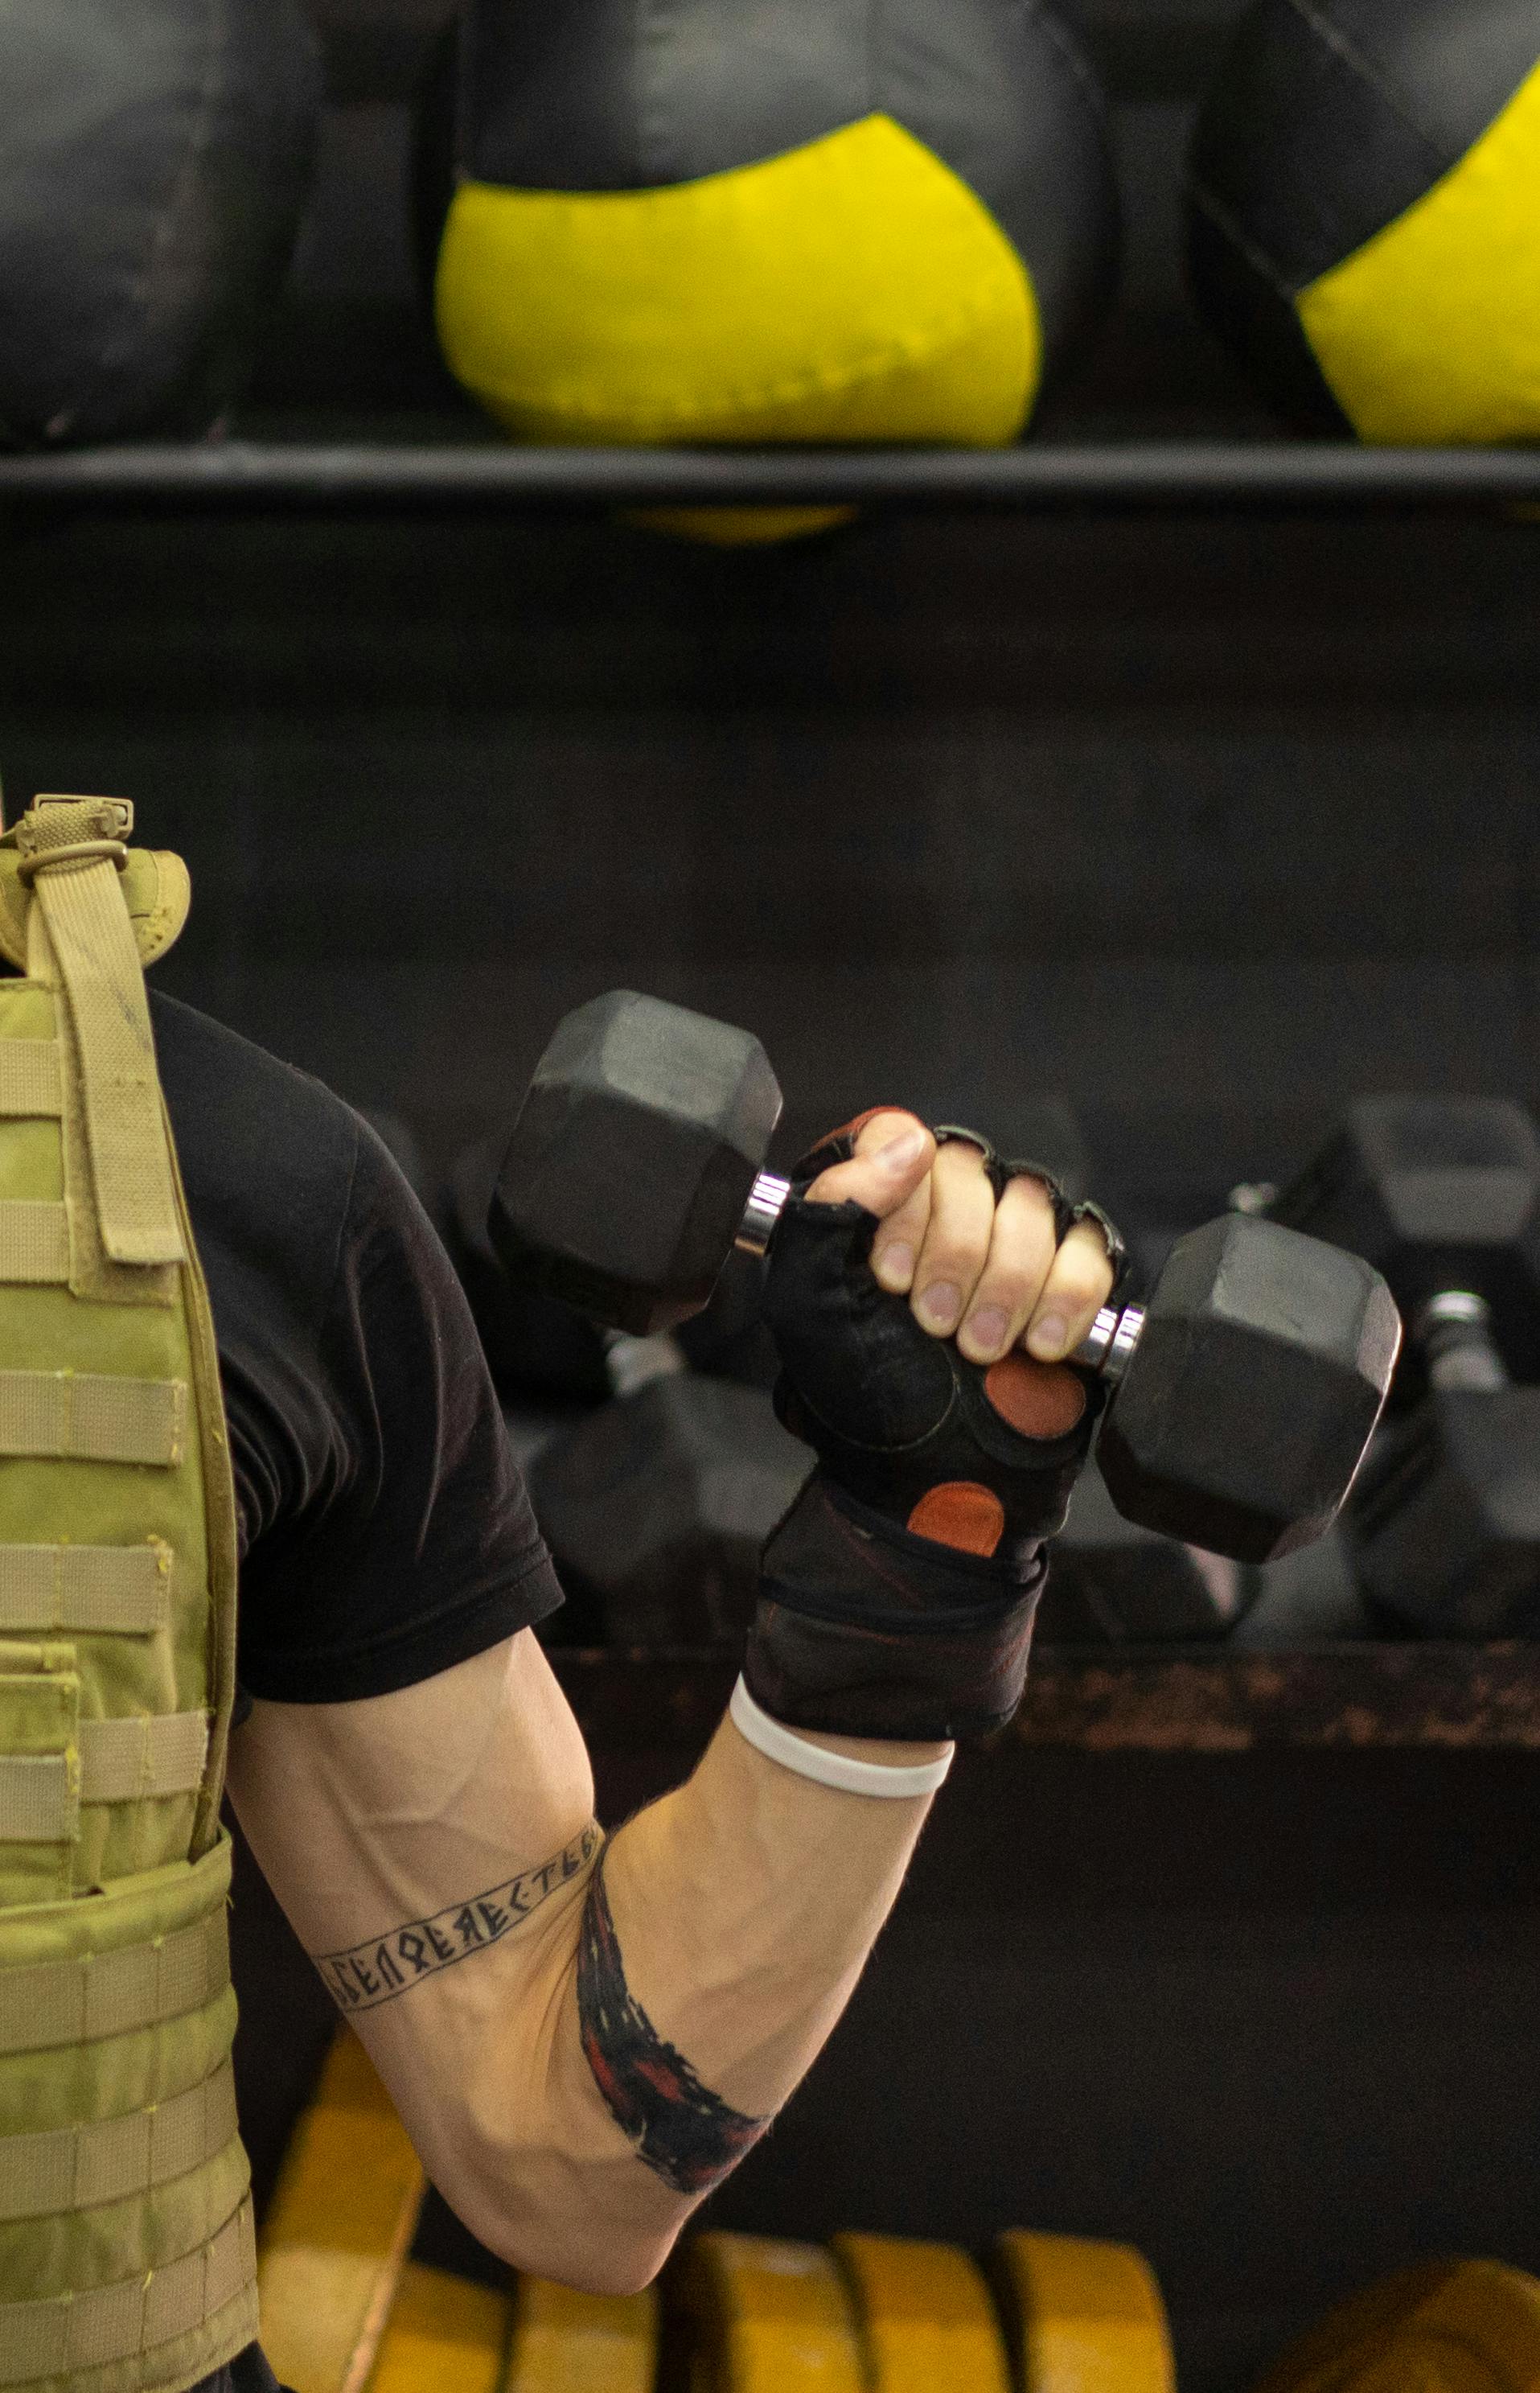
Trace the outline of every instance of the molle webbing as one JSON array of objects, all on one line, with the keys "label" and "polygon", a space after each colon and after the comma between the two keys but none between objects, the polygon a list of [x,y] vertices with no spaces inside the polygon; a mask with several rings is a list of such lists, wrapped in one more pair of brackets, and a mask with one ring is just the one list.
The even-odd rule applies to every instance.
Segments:
[{"label": "molle webbing", "polygon": [[181,868],[123,846],[132,814],[117,801],[42,798],[0,844],[0,945],[26,976],[0,981],[0,2393],[177,2393],[232,2357],[256,2332],[253,2225],[228,2056],[233,2020],[225,1918],[229,1850],[216,1825],[233,1669],[235,1509],[213,1330],[159,1086],[140,959],[174,936]]},{"label": "molle webbing", "polygon": [[0,1201],[0,1281],[51,1285],[68,1285],[70,1258],[67,1211],[63,1204],[20,1200]]},{"label": "molle webbing", "polygon": [[135,1546],[37,1545],[0,1547],[0,1634],[29,1631],[43,1634],[55,1630],[149,1635],[164,1626],[172,1579],[171,1550],[157,1539]]},{"label": "molle webbing", "polygon": [[9,2138],[0,2148],[0,2218],[12,2218],[104,2203],[169,2182],[222,2151],[238,2133],[233,2076],[228,2061],[214,2076],[163,2103],[95,2123]]},{"label": "molle webbing", "polygon": [[62,1113],[62,1086],[59,1050],[54,1040],[8,1040],[0,1050],[0,1118],[54,1118]]},{"label": "molle webbing", "polygon": [[200,1785],[208,1743],[207,1719],[202,1711],[157,1718],[63,1724],[73,1742],[57,1754],[0,1756],[0,1844],[9,1841],[72,1841],[78,1834],[79,1807],[194,1793]]},{"label": "molle webbing", "polygon": [[35,1964],[0,1972],[0,2055],[32,2052],[101,2041],[176,2020],[215,2002],[229,1983],[228,1937],[222,1910],[179,1930],[118,1950]]},{"label": "molle webbing", "polygon": [[[255,2269],[254,2219],[246,2202],[204,2244],[155,2270],[79,2295],[9,2304],[0,2310],[0,2386],[11,2386],[42,2380],[74,2379],[124,2360],[154,2360],[156,2350],[229,2317],[232,2354],[254,2337],[254,2309],[246,2297]],[[139,2381],[150,2386],[160,2381],[151,2373]]]},{"label": "molle webbing", "polygon": [[168,1466],[180,1460],[187,1393],[186,1382],[75,1373],[0,1370],[0,1457],[29,1457]]}]

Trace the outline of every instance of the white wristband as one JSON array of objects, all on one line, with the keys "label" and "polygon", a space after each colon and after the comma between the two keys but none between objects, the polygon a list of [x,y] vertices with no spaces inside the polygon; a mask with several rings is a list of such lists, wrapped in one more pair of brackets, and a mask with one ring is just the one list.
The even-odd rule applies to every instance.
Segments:
[{"label": "white wristband", "polygon": [[948,1773],[955,1748],[950,1744],[937,1759],[912,1765],[894,1765],[868,1761],[816,1746],[764,1712],[754,1701],[740,1674],[730,1700],[729,1715],[739,1733],[764,1757],[787,1769],[833,1789],[870,1797],[901,1798],[931,1794],[942,1785]]}]

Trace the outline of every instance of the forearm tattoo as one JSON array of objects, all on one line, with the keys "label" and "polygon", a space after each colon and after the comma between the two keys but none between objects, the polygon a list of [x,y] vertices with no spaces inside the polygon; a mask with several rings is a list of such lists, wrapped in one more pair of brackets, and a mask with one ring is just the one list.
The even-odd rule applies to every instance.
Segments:
[{"label": "forearm tattoo", "polygon": [[685,2057],[659,2036],[626,1983],[620,1946],[606,1891],[602,1862],[593,1874],[584,1907],[576,1986],[583,2052],[607,2106],[644,2163],[677,2192],[703,2194],[724,2178],[764,2131],[770,2121],[736,2112],[702,2084]]},{"label": "forearm tattoo", "polygon": [[602,1841],[602,1830],[592,1821],[571,1843],[546,1863],[522,1873],[465,1902],[393,1929],[384,1937],[333,1954],[312,1955],[326,1985],[345,2013],[353,2014],[394,1999],[421,1980],[497,1942],[589,1866]]}]

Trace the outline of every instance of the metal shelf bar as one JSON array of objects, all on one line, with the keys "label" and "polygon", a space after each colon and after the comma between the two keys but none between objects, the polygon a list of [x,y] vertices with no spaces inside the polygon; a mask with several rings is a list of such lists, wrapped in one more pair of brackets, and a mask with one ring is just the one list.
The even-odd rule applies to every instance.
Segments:
[{"label": "metal shelf bar", "polygon": [[0,458],[0,503],[61,505],[112,512],[510,512],[538,507],[870,505],[972,510],[1144,512],[1232,510],[1297,513],[1540,506],[1540,449],[1378,450],[1335,443],[1145,443],[1116,446],[1029,446],[998,451],[894,450],[732,451],[728,451],[525,448],[498,445],[313,445],[231,440],[200,445],[144,445]]},{"label": "metal shelf bar", "polygon": [[[1475,1645],[1409,1641],[1251,1652],[1219,1645],[1083,1649],[1046,1646],[1035,1650],[1025,1700],[1011,1728],[974,1767],[1008,1768],[1010,1753],[1023,1746],[1238,1756],[1272,1748],[1505,1750],[1540,1755],[1540,1642]],[[716,1727],[737,1671],[737,1657],[716,1649],[555,1649],[550,1657],[595,1752],[669,1746],[698,1753]]]}]

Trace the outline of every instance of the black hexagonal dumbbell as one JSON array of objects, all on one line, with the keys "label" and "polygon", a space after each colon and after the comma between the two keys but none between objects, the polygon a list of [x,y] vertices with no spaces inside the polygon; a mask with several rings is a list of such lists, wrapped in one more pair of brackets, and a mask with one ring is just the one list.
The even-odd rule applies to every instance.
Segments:
[{"label": "black hexagonal dumbbell", "polygon": [[1131,1521],[1116,1510],[1094,1458],[1076,1482],[1064,1526],[1052,1542],[1051,1566],[1036,1617],[1034,1639],[1040,1644],[1103,1645],[1205,1641],[1229,1637],[1247,1598],[1246,1572],[1230,1558],[1208,1552]]},{"label": "black hexagonal dumbbell", "polygon": [[[1336,1514],[1377,1418],[1399,1346],[1400,1320],[1380,1275],[1357,1259],[1270,1222],[1230,1215],[1180,1239],[1147,1306],[1107,1307],[1073,1361],[1116,1390],[1100,1437],[1100,1466],[1118,1510],[1156,1529],[1242,1561],[1264,1561],[1316,1537]],[[763,1049],[750,1035],[656,1000],[623,991],[594,1000],[563,1020],[538,1066],[498,1171],[488,1226],[509,1274],[641,1335],[665,1327],[701,1307],[734,1245],[764,1251],[790,1191],[763,1164],[781,1098]]]},{"label": "black hexagonal dumbbell", "polygon": [[1359,1583],[1375,1607],[1428,1632],[1477,1637],[1540,1632],[1540,1386],[1513,1383],[1540,1370],[1540,1138],[1523,1108],[1499,1100],[1418,1098],[1367,1099],[1353,1106],[1319,1157],[1270,1208],[1274,1217],[1348,1247],[1386,1275],[1411,1330],[1390,1411],[1344,1513],[1344,1532]]},{"label": "black hexagonal dumbbell", "polygon": [[543,1443],[528,1468],[531,1500],[575,1612],[602,1641],[618,1644],[710,1643],[738,1637],[753,1613],[762,1546],[795,1498],[814,1464],[810,1450],[781,1427],[767,1390],[695,1372],[668,1332],[639,1339],[614,1332],[608,1351],[612,1398]]}]

